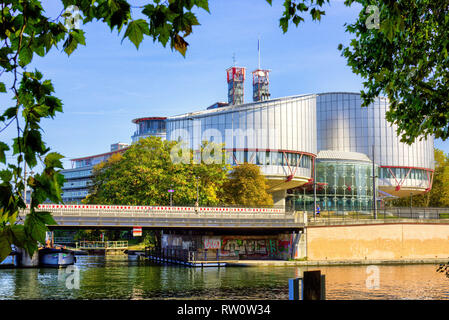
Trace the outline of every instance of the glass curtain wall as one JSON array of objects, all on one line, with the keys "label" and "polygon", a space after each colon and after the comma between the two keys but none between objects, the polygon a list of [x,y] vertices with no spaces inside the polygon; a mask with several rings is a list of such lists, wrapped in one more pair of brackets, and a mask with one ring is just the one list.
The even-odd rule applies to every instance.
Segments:
[{"label": "glass curtain wall", "polygon": [[[372,164],[364,162],[330,161],[319,160],[317,163],[317,205],[319,205],[322,212],[329,211],[329,213],[360,212],[370,213],[372,209],[373,188],[372,181]],[[313,184],[310,183],[295,190],[295,208],[299,211],[305,210],[309,211],[313,211],[314,201],[314,195]]]}]

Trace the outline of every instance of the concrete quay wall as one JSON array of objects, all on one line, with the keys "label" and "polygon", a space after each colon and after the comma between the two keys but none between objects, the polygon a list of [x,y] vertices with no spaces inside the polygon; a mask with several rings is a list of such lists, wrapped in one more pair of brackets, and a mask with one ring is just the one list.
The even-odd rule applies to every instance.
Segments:
[{"label": "concrete quay wall", "polygon": [[449,224],[436,224],[397,223],[393,224],[354,225],[334,226],[308,226],[305,230],[305,235],[306,248],[300,252],[301,256],[306,256],[309,263],[315,261],[361,261],[366,260],[401,261],[413,261],[427,259],[449,259]]}]

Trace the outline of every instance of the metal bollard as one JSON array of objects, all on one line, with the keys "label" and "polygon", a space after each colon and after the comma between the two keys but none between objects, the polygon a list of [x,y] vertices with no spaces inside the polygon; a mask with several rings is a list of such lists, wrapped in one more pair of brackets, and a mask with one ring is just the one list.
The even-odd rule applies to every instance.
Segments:
[{"label": "metal bollard", "polygon": [[288,280],[289,286],[289,300],[302,300],[302,278],[294,278]]},{"label": "metal bollard", "polygon": [[325,275],[321,275],[321,271],[305,271],[303,274],[303,278],[297,278],[289,279],[289,300],[325,300]]}]

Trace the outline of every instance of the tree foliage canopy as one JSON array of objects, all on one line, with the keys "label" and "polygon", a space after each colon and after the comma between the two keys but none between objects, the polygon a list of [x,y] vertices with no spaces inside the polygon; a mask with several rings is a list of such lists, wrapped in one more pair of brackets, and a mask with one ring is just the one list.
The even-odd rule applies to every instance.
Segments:
[{"label": "tree foliage canopy", "polygon": [[222,202],[228,205],[232,205],[250,207],[254,207],[265,206],[269,207],[273,205],[273,200],[271,195],[267,192],[268,188],[267,180],[261,172],[260,167],[254,164],[244,163],[234,167],[232,171],[229,175],[229,179],[223,184]]},{"label": "tree foliage canopy", "polygon": [[211,206],[219,204],[218,194],[225,180],[230,167],[223,162],[219,164],[214,163],[208,164],[204,162],[194,161],[193,152],[189,149],[189,163],[173,163],[171,156],[171,152],[178,142],[162,140],[156,137],[142,139],[122,154],[117,154],[111,157],[109,161],[98,164],[93,170],[93,182],[90,193],[84,202],[93,204],[136,205],[170,205],[170,194],[168,190],[173,189],[173,205],[180,205],[193,206],[196,200],[197,190],[197,178],[198,176],[199,205]]},{"label": "tree foliage canopy", "polygon": [[[390,103],[390,109],[387,113],[387,120],[392,123],[396,123],[398,127],[398,134],[402,135],[402,141],[411,143],[418,138],[434,134],[436,138],[448,139],[449,135],[449,14],[449,2],[445,0],[400,0],[396,1],[384,0],[375,1],[363,0],[356,1],[346,0],[347,6],[357,1],[363,7],[356,22],[347,26],[346,31],[356,36],[347,48],[339,47],[354,72],[364,78],[364,89],[361,94],[364,106],[368,106],[378,96],[385,93]],[[378,28],[369,26],[370,20],[375,18],[379,20]]]}]

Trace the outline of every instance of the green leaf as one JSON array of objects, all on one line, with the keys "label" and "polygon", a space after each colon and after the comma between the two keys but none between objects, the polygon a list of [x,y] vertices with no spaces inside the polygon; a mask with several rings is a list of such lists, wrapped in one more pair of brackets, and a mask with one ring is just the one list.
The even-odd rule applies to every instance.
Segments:
[{"label": "green leaf", "polygon": [[44,161],[44,163],[47,168],[63,168],[63,165],[61,161],[59,161],[65,157],[60,154],[55,152],[50,152],[46,157]]},{"label": "green leaf", "polygon": [[41,221],[47,225],[49,225],[53,226],[58,225],[56,221],[54,219],[51,214],[51,212],[41,211],[37,211],[36,213],[36,217],[41,220]]},{"label": "green leaf", "polygon": [[85,45],[85,40],[84,31],[82,30],[77,29],[70,32],[68,37],[63,46],[64,50],[67,54],[69,56],[75,51],[78,46],[78,44]]},{"label": "green leaf", "polygon": [[5,85],[3,82],[0,82],[0,92],[7,92]]},{"label": "green leaf", "polygon": [[14,225],[11,227],[12,235],[12,243],[16,246],[22,248],[26,247],[25,246],[26,240],[27,242],[24,226],[22,225]]},{"label": "green leaf", "polygon": [[6,158],[5,151],[6,151],[10,150],[9,146],[6,144],[2,142],[0,142],[0,163],[6,163]]},{"label": "green leaf", "polygon": [[27,65],[31,62],[33,55],[33,50],[27,46],[26,46],[22,48],[21,49],[19,53],[19,64],[22,68],[23,67]]},{"label": "green leaf", "polygon": [[1,229],[0,230],[0,262],[2,262],[11,252],[12,251],[11,246],[12,241],[9,227]]},{"label": "green leaf", "polygon": [[144,34],[149,35],[150,33],[149,27],[148,23],[144,20],[143,19],[139,19],[130,22],[127,28],[123,38],[122,41],[127,37],[136,47],[138,49],[141,42],[142,42]]},{"label": "green leaf", "polygon": [[[207,0],[196,0],[195,3],[198,7],[203,9],[209,13],[210,13],[209,6],[209,1]],[[267,1],[271,6],[271,1],[273,0],[267,0]]]},{"label": "green leaf", "polygon": [[32,239],[32,240],[37,241],[43,244],[45,241],[45,234],[48,229],[47,228],[43,221],[40,220],[36,214],[36,212],[32,212],[26,216],[25,221],[25,225],[24,223],[26,235]]}]

